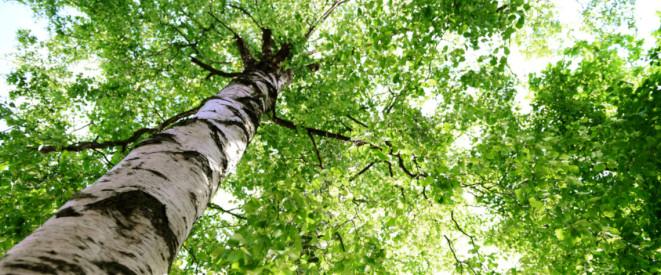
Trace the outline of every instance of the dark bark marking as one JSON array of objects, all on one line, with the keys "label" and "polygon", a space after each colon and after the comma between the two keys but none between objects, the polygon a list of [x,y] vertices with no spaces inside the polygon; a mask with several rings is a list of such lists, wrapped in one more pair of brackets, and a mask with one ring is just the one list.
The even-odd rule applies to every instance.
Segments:
[{"label": "dark bark marking", "polygon": [[236,78],[233,82],[240,85],[244,86],[249,87],[253,90],[254,93],[258,93],[261,95],[266,95],[267,93],[262,92],[260,88],[255,81],[251,79],[241,78]]},{"label": "dark bark marking", "polygon": [[102,270],[106,272],[106,274],[111,274],[132,275],[136,275],[138,274],[126,266],[120,263],[116,262],[106,262],[97,261],[92,263],[94,264]]},{"label": "dark bark marking", "polygon": [[192,204],[197,204],[198,200],[197,195],[193,192],[189,192],[189,196],[191,200],[194,203]]},{"label": "dark bark marking", "polygon": [[134,170],[144,170],[149,172],[159,177],[168,181],[169,181],[169,178],[160,172],[152,169],[142,168],[135,167]]},{"label": "dark bark marking", "polygon": [[216,120],[214,119],[213,121],[219,124],[226,126],[235,126],[239,128],[243,132],[245,137],[244,137],[243,141],[246,142],[248,141],[249,137],[251,137],[251,136],[245,124],[241,122],[229,120]]},{"label": "dark bark marking", "polygon": [[[219,133],[225,135],[220,131],[218,132],[212,132],[211,137],[212,135],[212,138],[215,142],[221,152],[220,161],[220,165],[222,169],[223,173],[225,173],[228,167],[228,162],[226,154],[224,150],[224,146],[225,146],[220,139],[220,137]],[[226,141],[227,139],[223,137]]]},{"label": "dark bark marking", "polygon": [[[109,217],[113,217],[119,226],[118,230],[122,231],[131,229],[133,225],[127,224],[121,220],[121,217],[117,217],[116,213],[122,214],[123,218],[129,221],[133,221],[133,217],[142,216],[148,219],[158,235],[162,237],[168,248],[170,265],[176,254],[178,245],[178,241],[176,236],[170,227],[166,212],[166,205],[160,202],[157,198],[146,192],[138,190],[126,191],[128,192],[119,193],[111,197],[86,205],[86,210],[93,210],[102,212]],[[115,271],[122,271],[120,268]],[[136,274],[134,273],[125,273],[128,274]]]},{"label": "dark bark marking", "polygon": [[178,122],[172,125],[174,126],[171,127],[177,127],[186,126],[191,124],[194,123],[197,119],[196,117],[192,117],[192,118],[183,119]]},{"label": "dark bark marking", "polygon": [[71,207],[67,207],[67,208],[61,210],[56,213],[56,218],[71,217],[75,217],[82,216],[82,214],[81,214]]},{"label": "dark bark marking", "polygon": [[37,258],[48,263],[59,273],[85,274],[84,270],[78,264],[72,263],[59,259],[53,258],[46,256],[41,256]]},{"label": "dark bark marking", "polygon": [[252,106],[253,109],[259,109],[261,114],[262,113],[264,112],[265,106],[264,98],[260,97],[244,96],[246,97],[241,97],[234,99],[237,101],[243,104],[248,106]]},{"label": "dark bark marking", "polygon": [[221,153],[221,164],[224,171],[227,167],[227,162],[224,149],[225,149],[225,144],[228,140],[224,133],[213,123],[207,120],[201,119],[200,118],[200,122],[204,123],[208,127],[210,131],[210,135],[212,139]]},{"label": "dark bark marking", "polygon": [[137,256],[136,255],[132,253],[129,252],[119,251],[119,253],[125,256],[133,258]]},{"label": "dark bark marking", "polygon": [[[268,95],[271,100],[274,101],[277,97],[278,92],[276,88],[271,82],[267,81],[263,81],[267,86],[268,91]],[[271,107],[273,106],[268,106]]]},{"label": "dark bark marking", "polygon": [[50,274],[57,274],[57,270],[51,266],[47,264],[39,263],[18,263],[14,264],[8,264],[4,265],[12,269],[22,269],[32,271],[39,273]]},{"label": "dark bark marking", "polygon": [[261,101],[251,97],[243,97],[241,98],[237,98],[236,101],[244,105],[243,111],[245,112],[247,116],[249,116],[250,120],[252,123],[255,130],[256,130],[259,124],[260,114],[255,110],[255,106],[261,110],[259,111],[263,110],[262,106]]},{"label": "dark bark marking", "polygon": [[240,110],[230,105],[223,105],[236,117],[237,117],[245,124],[246,122],[243,115],[242,114]]},{"label": "dark bark marking", "polygon": [[176,139],[175,135],[168,133],[160,133],[155,135],[154,135],[138,143],[134,148],[134,149],[140,147],[148,145],[167,143],[165,142],[173,143],[177,145],[181,145]]},{"label": "dark bark marking", "polygon": [[185,160],[193,160],[197,165],[204,173],[209,181],[211,182],[213,178],[213,171],[210,167],[210,163],[207,157],[203,154],[199,152],[195,151],[189,151],[173,152],[169,151],[165,153],[172,155],[178,155],[184,157]]},{"label": "dark bark marking", "polygon": [[72,196],[70,200],[78,200],[90,198],[88,199],[94,199],[98,197],[95,195],[83,192],[78,192],[78,193],[73,196]]},{"label": "dark bark marking", "polygon": [[[268,97],[272,100],[274,100],[277,96],[277,92],[278,94],[277,88],[271,83],[277,81],[277,79],[271,79],[272,77],[271,75],[267,74],[265,78],[264,76],[254,73],[249,73],[248,75],[249,77],[253,77],[255,79],[245,79],[245,81],[247,81],[252,82],[255,87],[256,91],[257,91],[264,95],[268,95]],[[260,82],[265,84],[267,86],[267,90],[268,91],[264,92],[257,86],[256,82]],[[272,106],[268,106],[269,108]]]},{"label": "dark bark marking", "polygon": [[209,97],[205,102],[205,103],[211,100],[219,100],[224,102],[228,104],[231,103],[228,101],[228,97],[224,96],[220,96],[216,95],[215,96]]}]

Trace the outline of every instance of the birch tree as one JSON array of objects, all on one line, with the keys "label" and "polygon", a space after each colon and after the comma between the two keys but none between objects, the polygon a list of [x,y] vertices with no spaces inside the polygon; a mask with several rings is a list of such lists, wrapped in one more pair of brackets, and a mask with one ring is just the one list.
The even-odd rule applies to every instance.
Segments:
[{"label": "birch tree", "polygon": [[[547,270],[551,272],[649,270],[658,267],[653,216],[657,204],[653,198],[639,195],[623,196],[620,200],[630,202],[619,213],[603,197],[608,187],[631,178],[653,179],[659,169],[649,166],[642,175],[628,174],[608,180],[593,170],[606,171],[608,158],[594,155],[595,145],[573,150],[548,146],[549,140],[574,140],[573,130],[584,131],[580,124],[595,121],[596,116],[555,117],[556,95],[580,89],[603,91],[627,81],[634,87],[651,87],[656,62],[631,68],[604,65],[597,60],[617,60],[613,54],[587,60],[574,70],[601,73],[613,82],[580,82],[584,77],[560,63],[530,81],[530,86],[538,95],[534,116],[515,111],[517,80],[508,68],[511,40],[517,29],[524,29],[537,53],[551,53],[537,34],[558,32],[548,2],[528,3],[521,1],[192,1],[26,2],[49,21],[50,39],[42,41],[21,29],[15,68],[6,78],[14,86],[0,111],[9,128],[1,133],[0,176],[2,273],[179,274],[202,273],[430,273],[444,270],[465,273]],[[583,12],[599,41],[621,41],[590,46],[582,42],[567,52],[612,53],[615,46],[626,48],[632,63],[644,53],[631,36],[608,36],[605,28],[595,28],[598,21],[620,25],[627,16],[628,0],[590,1]],[[600,104],[653,111],[655,106],[593,99],[567,94],[567,106],[580,102],[579,114]],[[598,212],[583,213],[574,192],[597,205]],[[624,253],[646,261],[636,270]],[[623,128],[622,142],[635,136],[635,128]],[[586,190],[563,189],[559,183],[567,181]],[[503,266],[506,257],[521,258],[516,266]],[[657,119],[637,123],[653,130]],[[605,111],[609,121],[627,119]],[[623,222],[633,213],[642,217],[636,222]],[[634,150],[653,150],[655,142],[645,145]],[[595,164],[573,164],[591,157]],[[535,168],[556,165],[556,172]]]}]

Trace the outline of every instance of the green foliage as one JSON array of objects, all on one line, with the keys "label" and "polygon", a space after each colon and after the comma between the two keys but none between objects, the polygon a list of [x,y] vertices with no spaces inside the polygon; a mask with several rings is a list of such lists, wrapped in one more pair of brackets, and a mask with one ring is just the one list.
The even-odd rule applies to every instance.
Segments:
[{"label": "green foliage", "polygon": [[[320,20],[332,4],[328,1],[183,1],[24,1],[50,20],[51,39],[39,41],[26,30],[19,30],[15,69],[5,77],[12,86],[9,101],[0,104],[0,115],[9,128],[0,133],[0,254],[5,252],[51,216],[57,207],[116,163],[136,144],[77,152],[38,153],[41,145],[61,148],[77,142],[123,140],[142,127],[154,127],[170,117],[194,107],[228,83],[228,78],[210,77],[190,60],[194,56],[223,71],[239,72],[243,66],[231,31],[241,34],[253,54],[261,56],[261,28],[271,28],[277,47],[290,42],[294,52],[285,65],[294,72],[294,81],[279,96],[274,114],[299,126],[297,131],[282,127],[266,116],[236,171],[220,185],[222,196],[197,222],[173,266],[171,274],[210,273],[430,273],[443,270],[460,273],[513,272],[538,273],[590,273],[659,272],[660,240],[660,142],[661,45],[647,53],[631,35],[596,29],[598,24],[625,25],[630,1],[591,1],[584,11],[586,25],[597,38],[592,42],[577,42],[562,52],[565,59],[530,78],[528,85],[534,94],[532,114],[515,112],[517,80],[508,69],[511,42],[531,41],[530,54],[553,54],[542,39],[563,32],[547,2],[503,1],[348,1]],[[372,146],[308,134],[305,126],[367,142]],[[518,262],[513,266],[504,265],[508,258]]]},{"label": "green foliage", "polygon": [[659,141],[661,134],[659,86],[661,80],[656,55],[642,63],[640,42],[627,35],[608,35],[593,43],[579,42],[565,53],[576,61],[561,61],[530,79],[530,86],[535,92],[534,112],[528,117],[513,115],[490,130],[483,143],[477,146],[473,154],[484,154],[496,150],[501,152],[497,158],[480,163],[481,174],[488,170],[491,188],[507,194],[484,193],[483,199],[504,214],[504,221],[492,240],[532,252],[522,258],[522,270],[535,271],[543,270],[556,273],[591,272],[598,274],[658,271],[661,243],[659,235],[661,228],[658,218],[661,208],[659,197],[660,170]]}]

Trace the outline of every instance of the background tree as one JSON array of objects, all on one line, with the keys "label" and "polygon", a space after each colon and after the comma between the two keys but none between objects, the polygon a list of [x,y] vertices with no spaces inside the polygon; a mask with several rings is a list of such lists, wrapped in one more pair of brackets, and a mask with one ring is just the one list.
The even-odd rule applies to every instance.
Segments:
[{"label": "background tree", "polygon": [[[555,269],[566,272],[580,268],[613,272],[658,269],[658,243],[655,214],[659,206],[651,192],[658,184],[658,120],[655,116],[654,66],[604,62],[610,60],[636,61],[645,56],[630,36],[604,36],[597,44],[581,43],[567,53],[575,58],[588,54],[575,73],[562,63],[531,80],[530,86],[537,94],[534,113],[529,117],[513,111],[516,81],[506,69],[509,41],[516,28],[524,28],[526,9],[541,10],[542,4],[531,7],[522,1],[346,1],[300,1],[268,3],[263,1],[90,2],[80,3],[37,1],[28,3],[50,19],[51,40],[38,41],[26,31],[19,32],[20,47],[16,69],[7,78],[16,87],[11,93],[12,101],[2,106],[3,118],[11,128],[2,133],[1,176],[2,250],[7,250],[51,216],[64,201],[102,175],[147,135],[157,133],[195,112],[197,106],[231,81],[224,72],[240,72],[245,61],[235,38],[240,36],[257,59],[264,57],[262,34],[265,27],[273,31],[274,49],[290,43],[292,51],[284,66],[293,72],[293,82],[279,96],[273,112],[267,115],[234,174],[221,185],[225,198],[233,196],[237,209],[229,209],[221,197],[197,222],[170,272],[400,272],[423,273],[455,267],[457,272],[496,271],[504,256],[523,255],[519,270]],[[630,173],[628,154],[632,149],[650,154],[639,162],[649,166]],[[630,124],[614,124],[641,107],[651,116]],[[99,68],[81,72],[75,64],[96,63]],[[618,58],[614,44],[627,49],[632,54]],[[490,207],[483,216],[471,211],[476,205]],[[619,148],[610,152],[594,153],[600,148]],[[576,185],[581,188],[561,188],[563,182]],[[629,146],[632,138],[646,143]],[[512,251],[493,252],[510,246]]]}]

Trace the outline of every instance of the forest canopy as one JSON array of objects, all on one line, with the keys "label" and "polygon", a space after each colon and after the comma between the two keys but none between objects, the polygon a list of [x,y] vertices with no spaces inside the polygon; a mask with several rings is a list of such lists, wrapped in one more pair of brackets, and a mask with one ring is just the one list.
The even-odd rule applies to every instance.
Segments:
[{"label": "forest canopy", "polygon": [[[197,220],[171,263],[170,274],[345,273],[513,273],[596,274],[661,272],[661,39],[661,29],[645,41],[635,28],[635,0],[581,0],[576,25],[562,23],[556,1],[492,0],[453,0],[363,1],[341,0],[261,1],[236,0],[60,1],[20,0],[48,22],[48,39],[39,39],[27,29],[19,30],[12,72],[4,76],[11,88],[0,104],[0,119],[7,125],[0,132],[0,256],[4,254],[54,215],[60,216],[62,206],[109,171],[147,139],[184,124],[220,91],[252,68],[285,70],[291,78],[269,111],[256,121],[259,126],[235,169],[217,187],[218,192]],[[512,61],[514,55],[532,60],[552,60],[542,71],[523,75],[528,61]]]}]

